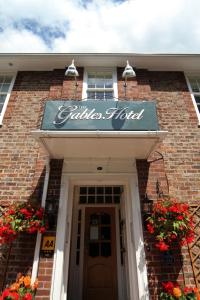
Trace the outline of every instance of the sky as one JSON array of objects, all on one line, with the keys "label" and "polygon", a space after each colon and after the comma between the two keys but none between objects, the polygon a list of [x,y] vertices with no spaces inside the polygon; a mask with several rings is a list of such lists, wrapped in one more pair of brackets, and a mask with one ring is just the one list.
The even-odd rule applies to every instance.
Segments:
[{"label": "sky", "polygon": [[200,0],[0,0],[0,53],[71,53],[118,53],[122,52],[141,53],[200,53]]}]

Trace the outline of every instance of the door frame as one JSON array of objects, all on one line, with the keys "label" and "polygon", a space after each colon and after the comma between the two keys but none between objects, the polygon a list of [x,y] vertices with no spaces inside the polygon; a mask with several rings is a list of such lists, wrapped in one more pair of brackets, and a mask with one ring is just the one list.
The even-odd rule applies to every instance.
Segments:
[{"label": "door frame", "polygon": [[[69,266],[69,273],[71,270],[71,268],[74,268],[74,272],[73,275],[76,282],[76,286],[79,290],[79,294],[77,291],[77,295],[76,299],[81,297],[83,286],[83,275],[84,255],[83,246],[84,242],[85,230],[85,226],[81,226],[81,245],[82,251],[80,254],[80,265],[77,267],[75,263],[76,241],[77,231],[77,227],[78,211],[81,210],[82,225],[85,225],[85,208],[90,207],[99,208],[103,207],[108,208],[114,208],[115,216],[115,223],[116,245],[116,252],[117,264],[116,268],[117,272],[118,292],[118,300],[125,300],[126,292],[124,291],[126,283],[125,278],[125,267],[121,265],[120,252],[120,244],[119,221],[119,209],[122,217],[124,220],[124,213],[122,205],[120,204],[79,204],[79,199],[78,186],[74,186],[74,197],[73,201],[72,222],[72,230],[71,245],[71,249],[70,258],[73,258],[74,264]],[[95,181],[95,186],[102,185],[96,182]],[[107,184],[103,186],[110,186]],[[124,198],[123,194],[122,198]]]},{"label": "door frame", "polygon": [[80,185],[120,185],[124,186],[125,207],[126,237],[127,242],[128,278],[129,287],[127,292],[129,300],[149,300],[149,295],[146,263],[144,247],[143,233],[140,206],[140,201],[138,188],[137,171],[134,163],[133,169],[133,173],[112,173],[114,174],[103,173],[99,174],[83,173],[70,174],[66,172],[64,166],[62,171],[60,197],[59,202],[58,217],[54,257],[51,292],[51,300],[67,300],[67,289],[69,269],[69,263],[71,240],[72,213],[73,205],[73,191],[75,186]]}]

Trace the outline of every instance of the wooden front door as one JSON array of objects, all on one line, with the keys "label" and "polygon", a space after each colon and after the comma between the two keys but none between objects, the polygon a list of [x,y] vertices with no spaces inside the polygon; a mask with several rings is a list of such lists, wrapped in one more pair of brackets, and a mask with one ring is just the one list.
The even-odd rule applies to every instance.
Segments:
[{"label": "wooden front door", "polygon": [[111,207],[86,207],[85,212],[85,234],[84,257],[84,272],[83,276],[84,280],[83,291],[83,300],[117,300],[117,268],[116,245],[116,237],[115,214],[115,209]]}]

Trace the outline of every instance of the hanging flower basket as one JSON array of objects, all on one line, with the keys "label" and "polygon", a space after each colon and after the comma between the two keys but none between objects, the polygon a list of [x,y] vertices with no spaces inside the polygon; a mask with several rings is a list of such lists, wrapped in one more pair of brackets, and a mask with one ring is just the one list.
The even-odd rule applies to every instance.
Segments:
[{"label": "hanging flower basket", "polygon": [[32,285],[30,276],[22,276],[21,273],[19,273],[16,282],[12,284],[3,291],[0,297],[0,300],[34,300],[38,285],[38,281],[36,280]]},{"label": "hanging flower basket", "polygon": [[194,226],[189,212],[189,208],[188,204],[184,203],[177,202],[176,199],[166,196],[163,198],[158,200],[153,206],[153,210],[151,216],[147,218],[147,229],[150,234],[154,235],[156,241],[155,246],[161,251],[167,251],[175,245],[182,246],[188,243],[193,242],[194,238]]},{"label": "hanging flower basket", "polygon": [[0,216],[0,244],[8,243],[12,242],[17,237],[20,232],[24,232],[32,234],[37,232],[44,233],[47,228],[47,224],[43,208],[38,208],[34,207],[30,204],[24,203],[19,203],[21,204],[16,204],[2,210]]},{"label": "hanging flower basket", "polygon": [[160,295],[160,300],[178,300],[176,299],[183,300],[200,300],[200,294],[197,288],[191,287],[187,287],[181,288],[178,283],[170,282],[165,282],[167,283],[163,283],[162,282],[163,290]]}]

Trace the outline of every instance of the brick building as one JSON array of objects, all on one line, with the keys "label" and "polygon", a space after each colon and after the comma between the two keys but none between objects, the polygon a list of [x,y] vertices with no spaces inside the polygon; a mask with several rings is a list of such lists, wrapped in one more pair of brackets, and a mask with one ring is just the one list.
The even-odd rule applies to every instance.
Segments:
[{"label": "brick building", "polygon": [[[4,207],[16,201],[36,201],[42,203],[46,210],[49,218],[49,229],[43,236],[23,234],[11,245],[1,246],[1,256],[0,279],[1,288],[14,280],[18,272],[31,273],[33,279],[39,277],[38,300],[53,299],[88,300],[92,299],[135,300],[157,299],[162,281],[176,280],[182,284],[190,284],[200,286],[199,230],[200,206],[200,136],[199,132],[200,112],[200,55],[86,54],[18,54],[14,55],[0,54],[0,63],[0,205]],[[148,199],[156,201],[161,193],[172,195],[189,204],[196,223],[194,244],[165,256],[154,247],[152,238],[144,227],[145,209]],[[45,253],[41,249],[44,237],[52,241],[55,236],[55,248],[53,252]],[[126,79],[122,77],[127,59],[133,67],[137,76]],[[76,78],[65,75],[66,67],[71,64],[73,58],[79,74]]]}]

